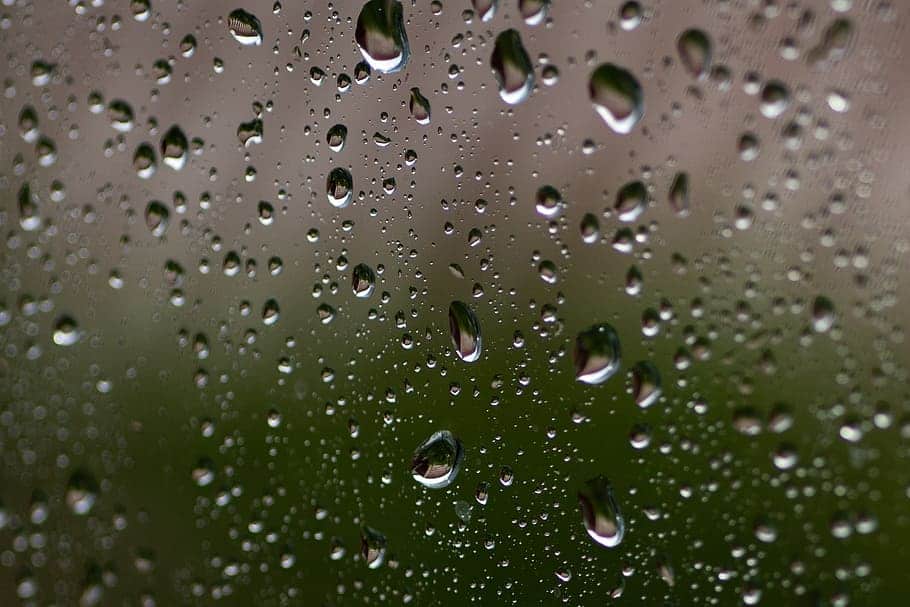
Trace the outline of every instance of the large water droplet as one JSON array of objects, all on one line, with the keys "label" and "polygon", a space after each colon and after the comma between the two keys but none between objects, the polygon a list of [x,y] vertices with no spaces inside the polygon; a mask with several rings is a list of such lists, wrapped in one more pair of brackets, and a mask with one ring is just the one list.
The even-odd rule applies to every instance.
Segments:
[{"label": "large water droplet", "polygon": [[785,112],[790,103],[790,96],[788,88],[783,82],[776,80],[771,80],[764,84],[761,92],[760,103],[760,110],[763,116],[770,119],[775,119]]},{"label": "large water droplet", "polygon": [[152,201],[148,203],[145,213],[145,218],[146,224],[153,236],[160,238],[164,236],[167,230],[169,223],[169,210],[160,201]]},{"label": "large water droplet", "polygon": [[231,34],[236,41],[244,45],[260,45],[262,42],[262,28],[259,19],[254,15],[242,9],[236,9],[231,12],[228,17],[228,27]]},{"label": "large water droplet", "polygon": [[586,213],[583,217],[580,224],[580,231],[583,241],[587,244],[592,244],[597,242],[600,237],[600,228],[598,219],[593,213]]},{"label": "large water droplet", "polygon": [[854,27],[848,19],[837,19],[824,30],[819,44],[807,53],[806,59],[811,66],[818,68],[824,65],[838,62],[846,56],[854,37],[853,33]]},{"label": "large water droplet", "polygon": [[647,191],[643,183],[639,181],[635,181],[625,184],[619,191],[616,197],[615,210],[619,219],[624,222],[632,222],[638,219],[644,212],[646,208],[648,199]]},{"label": "large water droplet", "polygon": [[36,231],[41,225],[41,218],[39,212],[38,200],[36,196],[32,194],[30,187],[27,183],[20,188],[18,199],[20,220],[19,218],[20,227],[26,231]]},{"label": "large water droplet", "polygon": [[277,323],[280,315],[280,309],[278,303],[275,299],[268,299],[263,306],[262,317],[263,323],[268,326],[271,326]]},{"label": "large water droplet", "polygon": [[362,8],[357,20],[355,38],[364,58],[372,68],[385,73],[393,73],[399,71],[406,65],[409,55],[409,46],[404,24],[402,3],[396,0],[368,0]]},{"label": "large water droplet", "polygon": [[629,0],[622,5],[619,10],[620,27],[626,31],[631,31],[637,28],[641,23],[643,19],[643,9],[640,3],[634,0]]},{"label": "large water droplet", "polygon": [[85,470],[78,470],[73,473],[69,480],[65,496],[65,500],[67,505],[74,514],[81,515],[87,515],[96,502],[99,490],[99,487],[93,476]]},{"label": "large water droplet", "polygon": [[425,125],[430,123],[431,117],[431,108],[429,100],[423,95],[417,87],[411,89],[411,94],[409,104],[409,109],[412,116],[418,124]]},{"label": "large water droplet", "polygon": [[477,16],[484,22],[491,21],[495,15],[500,0],[472,0],[472,5]]},{"label": "large water droplet", "polygon": [[669,203],[671,208],[677,216],[682,217],[688,216],[690,211],[689,188],[689,178],[687,173],[683,172],[678,172],[675,176],[669,191]]},{"label": "large water droplet", "polygon": [[463,458],[463,448],[461,442],[448,431],[444,430],[434,433],[415,450],[411,466],[411,472],[414,480],[429,488],[442,488],[451,484],[455,479],[459,471]]},{"label": "large water droplet", "polygon": [[518,4],[520,14],[527,25],[534,26],[543,22],[546,17],[550,4],[550,0],[519,0]]},{"label": "large water droplet", "polygon": [[548,185],[544,185],[537,190],[536,197],[536,209],[539,214],[545,217],[550,218],[555,216],[560,212],[563,202],[560,192],[552,186]]},{"label": "large water droplet", "polygon": [[157,161],[154,148],[149,143],[142,143],[137,148],[134,154],[133,161],[133,168],[139,178],[146,179],[151,178],[155,173],[157,169]]},{"label": "large water droplet", "polygon": [[333,152],[339,152],[343,149],[346,142],[347,134],[347,128],[342,124],[337,124],[329,128],[326,135],[326,143]]},{"label": "large water droplet", "polygon": [[80,337],[80,331],[76,322],[71,316],[63,315],[58,318],[55,323],[52,337],[55,344],[61,346],[71,346],[77,343]]},{"label": "large water droplet", "polygon": [[209,457],[200,457],[191,472],[191,477],[192,479],[198,487],[204,487],[209,485],[215,480],[215,464]]},{"label": "large water droplet", "polygon": [[185,166],[188,154],[188,142],[184,133],[177,125],[173,125],[164,135],[160,144],[162,159],[163,163],[174,170],[180,170]]},{"label": "large water droplet", "polygon": [[534,84],[534,73],[532,64],[527,52],[524,47],[519,33],[513,29],[509,29],[502,32],[497,36],[493,52],[491,56],[491,66],[499,86],[500,97],[508,104],[517,104],[523,101],[529,96]]},{"label": "large water droplet", "polygon": [[18,124],[20,135],[25,142],[32,143],[36,142],[39,136],[38,124],[39,124],[37,112],[31,105],[25,105],[20,112]]},{"label": "large water droplet", "polygon": [[376,569],[382,566],[385,559],[387,548],[387,539],[381,532],[365,525],[361,530],[361,554],[369,569]]},{"label": "large water droplet", "polygon": [[592,72],[589,82],[589,93],[591,101],[596,111],[611,129],[618,134],[629,134],[642,117],[644,112],[643,92],[638,80],[628,71],[609,62],[601,65]]},{"label": "large water droplet", "polygon": [[140,22],[144,22],[149,18],[151,11],[151,0],[130,0],[130,9],[135,20]]},{"label": "large water droplet", "polygon": [[620,367],[621,361],[620,341],[614,328],[605,322],[594,326],[578,334],[575,341],[574,356],[575,375],[577,380],[592,385],[601,384],[614,375]]},{"label": "large water droplet", "polygon": [[712,57],[712,46],[709,36],[699,29],[688,29],[681,34],[677,41],[677,49],[682,66],[692,76],[698,79],[703,79],[709,71]]},{"label": "large water droplet", "polygon": [[659,371],[655,365],[648,361],[642,361],[635,364],[632,369],[632,384],[633,396],[636,404],[642,408],[647,408],[654,404],[660,397],[662,392],[661,383],[661,379]]},{"label": "large water droplet", "polygon": [[815,298],[812,308],[812,328],[815,332],[824,333],[830,330],[833,326],[836,318],[834,304],[829,298],[820,295]]},{"label": "large water droplet", "polygon": [[343,208],[349,205],[353,196],[353,182],[351,173],[346,169],[342,167],[336,167],[328,174],[326,189],[328,201],[333,206],[337,208]]},{"label": "large water droplet", "polygon": [[263,139],[263,123],[261,119],[256,119],[242,123],[238,126],[237,133],[238,138],[244,147],[248,147],[253,144],[260,144]]},{"label": "large water droplet", "polygon": [[134,114],[130,105],[126,102],[122,100],[112,100],[108,107],[108,115],[112,128],[122,133],[128,132],[133,128],[134,120]]},{"label": "large water droplet", "polygon": [[375,286],[375,274],[372,268],[364,263],[360,263],[353,268],[352,275],[352,288],[355,295],[360,298],[368,298],[373,293]]},{"label": "large water droplet", "polygon": [[449,310],[449,323],[451,339],[456,353],[460,359],[466,362],[473,362],[479,359],[482,351],[482,341],[480,325],[476,315],[467,305],[460,301],[452,301]]},{"label": "large water droplet", "polygon": [[610,548],[618,546],[622,542],[625,531],[625,522],[614,496],[612,487],[608,479],[603,476],[598,476],[586,482],[584,486],[578,493],[579,504],[581,509],[584,527],[592,539],[602,546]]}]

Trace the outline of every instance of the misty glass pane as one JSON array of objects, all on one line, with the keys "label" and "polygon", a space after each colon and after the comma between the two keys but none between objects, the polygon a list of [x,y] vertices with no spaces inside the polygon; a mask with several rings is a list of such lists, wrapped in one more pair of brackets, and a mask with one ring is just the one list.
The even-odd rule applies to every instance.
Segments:
[{"label": "misty glass pane", "polygon": [[336,2],[159,0],[0,0],[0,352],[0,605],[58,606],[285,605],[899,605],[910,595],[905,565],[910,555],[910,347],[907,343],[910,225],[906,111],[909,5],[902,0],[346,0]]}]

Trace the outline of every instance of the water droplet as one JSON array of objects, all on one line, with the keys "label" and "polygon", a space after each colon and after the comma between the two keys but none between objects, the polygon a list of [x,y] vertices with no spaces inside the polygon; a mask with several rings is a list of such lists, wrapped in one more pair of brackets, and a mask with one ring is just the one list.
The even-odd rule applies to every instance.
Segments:
[{"label": "water droplet", "polygon": [[[357,20],[355,34],[356,41],[364,58],[372,68],[384,73],[394,73],[405,67],[409,57],[409,46],[404,24],[402,3],[396,0],[368,0],[363,6]],[[355,79],[359,80],[355,68]]]},{"label": "water droplet", "polygon": [[584,526],[590,537],[601,546],[612,548],[617,546],[622,542],[625,531],[625,522],[614,496],[612,486],[607,478],[603,476],[598,476],[586,482],[584,486],[578,493],[578,498]]},{"label": "water droplet", "polygon": [[198,487],[204,487],[209,485],[215,480],[215,466],[213,461],[206,457],[201,457],[191,472],[191,476],[193,480]]},{"label": "water droplet", "polygon": [[19,218],[20,227],[26,231],[36,231],[41,225],[41,220],[37,196],[33,195],[29,186],[26,182],[20,189],[18,199],[20,220]]},{"label": "water droplet", "polygon": [[600,228],[598,219],[594,214],[586,213],[583,217],[580,224],[580,230],[583,241],[587,244],[595,244],[600,238]]},{"label": "water droplet", "polygon": [[852,23],[846,19],[837,19],[824,30],[819,44],[807,53],[806,60],[812,67],[819,68],[826,64],[835,63],[843,60],[846,56],[854,37]]},{"label": "water droplet", "polygon": [[350,203],[353,196],[353,182],[351,173],[346,169],[342,167],[336,167],[328,174],[326,188],[328,201],[333,206],[337,208],[346,208]]},{"label": "water droplet", "polygon": [[518,4],[520,14],[527,25],[532,26],[536,26],[543,22],[547,15],[550,3],[550,0],[519,0]]},{"label": "water droplet", "polygon": [[472,5],[477,16],[484,22],[492,21],[498,7],[499,0],[472,0]]},{"label": "water droplet", "polygon": [[654,404],[660,397],[662,393],[660,373],[655,365],[648,361],[642,361],[635,364],[632,369],[632,384],[633,396],[636,404],[642,408],[647,408]]},{"label": "water droplet", "polygon": [[327,324],[331,323],[334,319],[336,313],[333,307],[326,303],[321,303],[317,308],[317,316],[322,323],[323,324]]},{"label": "water droplet", "polygon": [[839,113],[843,113],[848,111],[850,107],[850,99],[848,95],[842,91],[838,90],[830,90],[827,95],[826,100],[829,107],[832,110]]},{"label": "water droplet", "polygon": [[250,13],[242,9],[235,9],[228,15],[228,27],[231,34],[237,42],[243,45],[260,45],[263,39],[261,24],[257,17]]},{"label": "water droplet", "polygon": [[352,288],[355,295],[360,298],[367,298],[371,296],[375,287],[375,274],[372,268],[364,263],[360,263],[353,268],[352,275]]},{"label": "water droplet", "polygon": [[619,190],[616,197],[615,210],[619,219],[624,222],[634,222],[642,215],[646,208],[648,200],[647,190],[642,182],[638,181],[634,181],[626,184]]},{"label": "water droplet", "polygon": [[476,315],[467,305],[460,301],[453,301],[449,308],[449,323],[451,339],[456,353],[460,359],[466,362],[475,362],[480,358],[482,347],[482,341],[480,325]]},{"label": "water droplet", "polygon": [[336,124],[327,131],[326,141],[330,149],[334,152],[340,152],[345,146],[347,135],[347,128],[341,124]]},{"label": "water droplet", "polygon": [[77,515],[85,515],[89,513],[97,500],[99,489],[98,485],[94,478],[89,472],[80,469],[74,472],[70,478],[65,495],[65,500],[67,505],[72,512]]},{"label": "water droplet", "polygon": [[818,333],[824,333],[830,330],[833,326],[836,318],[834,304],[829,298],[820,295],[815,298],[812,308],[812,329]]},{"label": "water droplet", "polygon": [[608,126],[617,134],[626,134],[630,133],[643,116],[644,110],[643,92],[637,79],[627,70],[609,63],[604,63],[593,71],[589,80],[589,95],[594,108]]},{"label": "water droplet", "polygon": [[155,173],[157,169],[157,161],[154,148],[149,143],[142,143],[137,148],[134,154],[133,161],[133,168],[139,178],[146,179],[151,178]]},{"label": "water droplet", "polygon": [[179,42],[179,51],[184,58],[191,58],[195,52],[197,45],[196,38],[192,34],[188,34]]},{"label": "water droplet", "polygon": [[418,124],[423,125],[429,124],[431,119],[431,109],[429,100],[423,96],[418,87],[411,88],[409,105],[409,109],[412,116]]},{"label": "water droplet", "polygon": [[17,576],[16,585],[16,592],[18,597],[24,600],[33,598],[38,594],[39,588],[37,580],[33,577],[29,571],[27,570]]},{"label": "water droplet", "polygon": [[689,188],[689,177],[687,173],[683,172],[678,172],[675,176],[669,191],[669,203],[671,208],[677,216],[682,217],[688,216],[690,211]]},{"label": "water droplet", "polygon": [[18,125],[21,138],[28,143],[32,143],[36,142],[39,136],[38,123],[39,125],[38,116],[35,110],[32,106],[26,105],[22,109],[19,115]]},{"label": "water droplet", "polygon": [[265,325],[271,326],[277,323],[280,313],[278,302],[274,299],[269,299],[264,303],[262,314],[262,320]]},{"label": "water droplet", "polygon": [[635,0],[631,0],[624,3],[619,9],[620,27],[626,31],[631,31],[635,29],[641,24],[643,16],[643,12],[641,4]]},{"label": "water droplet", "polygon": [[144,22],[149,18],[151,11],[151,0],[130,0],[130,9],[134,19],[139,22]]},{"label": "water droplet", "polygon": [[267,201],[260,201],[258,204],[258,215],[260,223],[265,227],[273,224],[275,217],[274,207]]},{"label": "water droplet", "polygon": [[789,91],[785,84],[777,80],[773,80],[766,83],[762,88],[760,100],[760,110],[763,116],[770,119],[775,119],[785,112],[789,106],[790,100],[790,96]]},{"label": "water droplet", "polygon": [[108,115],[112,128],[121,133],[129,132],[133,128],[134,120],[134,114],[130,105],[124,101],[119,99],[111,101],[108,107]]},{"label": "water droplet", "polygon": [[620,341],[614,328],[605,322],[594,326],[578,334],[575,341],[574,356],[575,375],[577,380],[592,385],[601,384],[613,376],[620,367],[621,361]]},{"label": "water droplet", "polygon": [[558,279],[558,270],[556,264],[549,260],[542,260],[538,267],[538,272],[541,279],[548,284],[555,284]]},{"label": "water droplet", "polygon": [[479,505],[486,505],[488,501],[489,497],[489,483],[482,481],[477,486],[475,489],[475,499]]},{"label": "water droplet", "polygon": [[361,530],[361,554],[369,569],[376,569],[381,567],[385,559],[387,548],[387,539],[381,532],[365,525]]},{"label": "water droplet", "polygon": [[740,157],[743,161],[750,162],[754,160],[759,156],[760,150],[760,141],[755,133],[747,132],[741,135],[738,142],[738,150]]},{"label": "water droplet", "polygon": [[42,87],[48,85],[53,77],[56,70],[56,65],[37,60],[32,63],[30,72],[33,86]]},{"label": "water droplet", "polygon": [[549,185],[544,185],[537,190],[536,197],[536,209],[539,214],[548,218],[554,217],[560,212],[563,202],[560,192],[555,188]]},{"label": "water droplet", "polygon": [[531,61],[524,47],[519,33],[513,29],[507,29],[497,36],[490,63],[499,86],[500,97],[507,103],[515,105],[522,102],[529,96],[534,84],[534,73]]},{"label": "water droplet", "polygon": [[63,346],[72,346],[78,342],[81,334],[77,324],[73,318],[64,314],[56,320],[53,333],[53,340],[56,345]]},{"label": "water droplet", "polygon": [[463,460],[463,448],[461,442],[448,431],[444,430],[434,433],[415,450],[411,466],[411,472],[414,480],[429,488],[443,488],[451,484],[458,474]]},{"label": "water droplet", "polygon": [[238,126],[237,133],[238,138],[244,147],[248,147],[253,144],[258,144],[262,143],[263,137],[263,122],[258,118],[248,122],[242,123]]},{"label": "water droplet", "polygon": [[169,225],[169,210],[160,201],[150,201],[145,211],[145,221],[148,228],[154,237],[160,238],[164,236]]},{"label": "water droplet", "polygon": [[188,153],[188,142],[184,133],[177,125],[173,125],[165,134],[162,138],[160,146],[162,159],[164,164],[177,171],[181,170],[185,165]]},{"label": "water droplet", "polygon": [[677,49],[682,66],[691,76],[697,79],[703,79],[709,71],[712,59],[712,43],[706,33],[698,29],[687,29],[677,39]]},{"label": "water droplet", "polygon": [[371,75],[371,69],[369,64],[365,61],[360,61],[355,65],[354,72],[354,78],[356,83],[362,85],[366,84],[368,82]]}]

